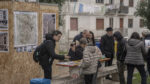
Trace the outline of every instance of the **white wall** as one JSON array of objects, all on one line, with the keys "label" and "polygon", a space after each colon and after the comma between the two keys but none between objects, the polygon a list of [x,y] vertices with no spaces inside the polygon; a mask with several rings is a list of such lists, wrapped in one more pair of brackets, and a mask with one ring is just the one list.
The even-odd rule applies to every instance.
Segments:
[{"label": "white wall", "polygon": [[[128,36],[130,36],[132,32],[136,31],[137,32],[141,33],[142,30],[144,30],[140,28],[139,25],[140,17],[135,17],[134,14],[135,10],[136,12],[135,6],[136,8],[137,2],[140,0],[134,0],[134,7],[129,7],[129,13],[125,16],[114,16],[98,15],[87,15],[69,14],[64,17],[65,19],[65,24],[66,32],[68,32],[69,30],[70,36],[68,37],[72,38],[83,30],[85,29],[90,30],[91,30],[96,33],[94,34],[97,36],[101,36],[106,32],[104,31],[108,26],[109,28],[109,18],[113,17],[114,22],[113,27],[114,28],[119,29],[120,25],[120,18],[123,18],[124,20],[124,26],[123,24],[124,29],[128,29]],[[71,31],[70,28],[70,18],[72,17],[77,17],[78,19],[78,27],[79,31]],[[100,18],[104,19],[104,30],[97,31],[96,28],[96,20],[98,18]],[[87,5],[92,4],[93,4],[101,6],[104,4],[98,4],[94,1],[96,0],[79,0],[78,4],[79,3],[89,4]],[[128,28],[128,19],[131,19],[129,18],[133,19],[133,28]],[[129,5],[129,0],[124,0],[124,5],[127,6]],[[120,2],[120,0],[114,0],[114,1],[115,4],[119,4]],[[106,4],[109,3],[109,0],[104,0],[105,5]],[[74,7],[74,5],[75,3],[74,3],[69,4],[73,6],[70,7]],[[70,8],[71,11],[73,11],[73,8]],[[77,9],[76,11],[78,11]]]}]

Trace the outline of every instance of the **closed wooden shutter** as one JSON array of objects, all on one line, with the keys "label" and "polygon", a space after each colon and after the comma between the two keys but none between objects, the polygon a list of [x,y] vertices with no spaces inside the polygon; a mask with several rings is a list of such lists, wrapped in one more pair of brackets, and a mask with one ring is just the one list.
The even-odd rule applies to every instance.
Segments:
[{"label": "closed wooden shutter", "polygon": [[101,30],[104,29],[104,19],[96,19],[96,28],[97,30]]},{"label": "closed wooden shutter", "polygon": [[120,18],[120,29],[123,29],[123,25],[124,21],[123,18]]},{"label": "closed wooden shutter", "polygon": [[134,3],[134,1],[133,0],[129,0],[129,6],[132,7],[133,7]]},{"label": "closed wooden shutter", "polygon": [[78,30],[78,18],[71,18],[70,21],[70,26],[71,30]]}]

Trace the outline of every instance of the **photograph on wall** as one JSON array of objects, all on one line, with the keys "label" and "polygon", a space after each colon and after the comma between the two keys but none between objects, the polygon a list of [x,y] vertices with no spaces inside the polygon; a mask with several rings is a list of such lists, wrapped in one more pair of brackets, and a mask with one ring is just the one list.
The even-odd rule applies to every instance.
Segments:
[{"label": "photograph on wall", "polygon": [[6,9],[0,9],[0,30],[7,30],[8,28],[8,10]]},{"label": "photograph on wall", "polygon": [[43,13],[43,22],[42,20],[43,24],[43,37],[45,37],[45,34],[48,33],[52,33],[56,28],[56,14],[50,13]]},{"label": "photograph on wall", "polygon": [[9,45],[8,36],[8,32],[0,32],[0,52],[7,52],[9,49]]},{"label": "photograph on wall", "polygon": [[15,47],[25,46],[32,45],[36,45],[38,41],[38,25],[37,21],[39,19],[37,19],[38,17],[36,12],[14,12],[14,30],[15,28],[14,34],[15,38],[14,39],[14,43]]}]

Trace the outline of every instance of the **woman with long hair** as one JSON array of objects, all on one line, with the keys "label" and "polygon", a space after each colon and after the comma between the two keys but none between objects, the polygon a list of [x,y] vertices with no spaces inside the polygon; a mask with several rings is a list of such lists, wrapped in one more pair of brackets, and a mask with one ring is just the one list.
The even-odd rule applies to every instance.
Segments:
[{"label": "woman with long hair", "polygon": [[134,68],[138,68],[136,69],[140,72],[141,80],[142,78],[141,84],[147,84],[146,80],[147,82],[146,72],[144,67],[145,63],[144,65],[144,59],[146,55],[144,44],[144,43],[145,42],[141,41],[140,36],[137,32],[133,32],[130,39],[129,38],[127,45],[126,43],[127,53],[125,60],[126,65],[127,63],[127,74],[128,72],[127,80],[127,84],[132,84],[132,78],[133,76]]},{"label": "woman with long hair", "polygon": [[95,47],[95,37],[93,32],[91,31],[89,31],[89,34],[87,40],[88,40],[88,44],[94,45]]}]

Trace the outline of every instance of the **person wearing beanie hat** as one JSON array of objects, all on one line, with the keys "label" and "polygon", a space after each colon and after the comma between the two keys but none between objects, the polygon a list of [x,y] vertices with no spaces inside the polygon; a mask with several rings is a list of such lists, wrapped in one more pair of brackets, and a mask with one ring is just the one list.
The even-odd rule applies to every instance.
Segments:
[{"label": "person wearing beanie hat", "polygon": [[144,42],[147,55],[147,60],[146,58],[147,62],[147,67],[149,75],[150,75],[150,45],[149,47],[146,43],[146,41],[150,41],[150,30],[149,29],[145,29],[144,31],[143,29],[142,36],[143,36],[142,39]]},{"label": "person wearing beanie hat", "polygon": [[[110,27],[109,26],[106,30],[107,33],[103,36],[101,38],[101,42],[100,40],[101,46],[100,47],[103,55],[107,56],[105,57],[112,59],[110,60],[106,62],[105,61],[105,66],[112,66],[113,59],[114,55],[114,42],[113,33],[113,29]],[[110,75],[106,76],[106,79],[110,79],[110,80],[112,79],[108,76]]]}]

